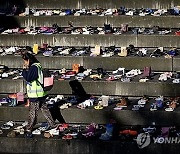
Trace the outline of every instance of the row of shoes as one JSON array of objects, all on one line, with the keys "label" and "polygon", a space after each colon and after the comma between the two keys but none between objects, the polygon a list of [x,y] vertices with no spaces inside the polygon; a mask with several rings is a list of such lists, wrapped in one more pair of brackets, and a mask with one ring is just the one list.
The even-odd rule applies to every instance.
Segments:
[{"label": "row of shoes", "polygon": [[19,93],[9,94],[8,96],[1,99],[0,100],[0,106],[4,105],[8,105],[10,107],[14,107],[20,104],[24,103],[25,99],[24,94],[23,92],[17,92]]},{"label": "row of shoes", "polygon": [[58,124],[57,127],[48,129],[48,125],[45,123],[38,124],[38,128],[37,128],[31,132],[25,132],[24,128],[27,124],[27,122],[21,123],[23,124],[17,126],[16,122],[11,121],[7,122],[1,126],[0,133],[1,136],[4,133],[3,130],[13,128],[13,130],[7,133],[7,137],[9,137],[13,138],[20,135],[24,135],[24,137],[29,138],[35,137],[38,136],[43,136],[46,138],[51,138],[55,137],[56,138],[66,140],[77,139],[92,139],[92,138],[106,141],[116,139],[124,141],[131,141],[136,140],[137,144],[140,146],[139,142],[143,135],[146,134],[146,138],[155,137],[157,143],[162,143],[160,139],[164,138],[173,137],[178,137],[180,136],[179,129],[178,127],[172,126],[157,126],[153,124],[154,125],[144,126],[119,126],[114,122],[116,121],[111,120],[111,122],[104,125],[103,125],[92,123],[88,125],[80,125],[64,123]]},{"label": "row of shoes", "polygon": [[[68,70],[64,68],[57,70],[49,71],[50,75],[51,74],[59,80],[62,80],[71,79],[71,76],[72,77],[77,80],[83,80],[88,77],[89,77],[93,80],[100,80],[104,79],[107,81],[114,81],[116,80],[124,82],[130,82],[133,78],[138,76],[139,78],[139,82],[145,82],[149,80],[153,79],[153,77],[159,75],[158,80],[161,81],[171,81],[168,79],[171,79],[173,83],[179,83],[180,81],[180,76],[178,72],[173,72],[175,73],[170,72],[166,72],[160,73],[152,72],[151,67],[144,67],[143,71],[142,71],[139,69],[126,70],[124,67],[120,67],[117,69],[113,71],[108,71],[108,72],[102,68],[98,68],[95,70],[90,69],[86,69],[82,66],[79,64],[73,64],[71,70]],[[18,69],[20,70],[10,70],[0,73],[0,79],[8,78],[13,79],[13,80],[22,78],[21,73],[22,75],[22,70]]]},{"label": "row of shoes", "polygon": [[84,9],[86,8],[80,9],[56,9],[52,10],[48,9],[31,9],[28,7],[26,7],[24,12],[20,13],[19,12],[19,16],[26,16],[30,15],[37,16],[51,16],[56,15],[63,16],[72,15],[76,16],[85,15],[93,15],[104,16],[108,16],[115,15],[113,16],[124,15],[131,16],[136,15],[143,16],[150,15],[154,16],[169,15],[179,15],[180,13],[180,7],[178,6],[176,6],[170,9],[153,9],[147,8],[136,9],[121,7],[118,9],[114,8],[104,9],[100,8],[92,9]]},{"label": "row of shoes", "polygon": [[87,35],[92,34],[101,34],[99,35],[108,34],[120,35],[123,34],[138,34],[149,35],[153,34],[162,35],[172,34],[179,35],[179,29],[161,28],[158,26],[153,26],[152,28],[148,28],[136,27],[138,28],[129,27],[128,24],[121,24],[121,26],[119,27],[113,27],[112,25],[108,24],[104,24],[104,27],[94,27],[90,26],[82,27],[75,27],[70,23],[69,22],[69,27],[61,27],[56,24],[53,24],[52,27],[36,27],[30,26],[32,27],[28,27],[22,28],[24,27],[18,27],[10,29],[3,28],[1,31],[1,34],[30,34],[28,35],[44,34],[48,35],[55,34],[74,34],[72,35],[81,34]]},{"label": "row of shoes", "polygon": [[164,49],[163,47],[153,48],[146,48],[134,47],[134,45],[130,45],[127,47],[114,47],[116,46],[105,47],[97,45],[94,46],[96,47],[82,47],[78,48],[72,47],[57,47],[59,46],[52,47],[45,43],[42,44],[44,45],[40,46],[38,44],[34,44],[33,47],[19,47],[15,46],[7,47],[0,47],[0,54],[1,56],[10,55],[20,56],[23,52],[27,50],[32,53],[35,54],[41,53],[43,56],[47,57],[51,57],[55,55],[58,56],[67,56],[65,55],[72,56],[86,56],[88,55],[92,57],[100,56],[103,57],[110,57],[118,55],[118,56],[123,57],[129,56],[148,57],[160,57],[164,56],[166,58],[171,58],[180,54],[177,48],[170,48]]},{"label": "row of shoes", "polygon": [[[179,98],[177,97],[174,98],[170,97],[166,97],[160,96],[153,98],[146,96],[135,98],[122,97],[122,98],[105,95],[99,96],[101,97],[89,96],[86,100],[82,101],[81,99],[81,103],[79,103],[78,98],[70,96],[66,98],[65,99],[62,95],[61,97],[62,98],[58,100],[56,99],[60,96],[59,95],[55,97],[52,97],[50,100],[51,103],[49,104],[54,105],[57,103],[59,107],[61,110],[66,109],[70,107],[75,106],[80,109],[93,108],[97,110],[100,110],[109,106],[114,106],[115,103],[114,111],[115,110],[121,110],[129,106],[132,106],[132,110],[135,111],[136,111],[146,108],[144,107],[148,104],[150,105],[149,110],[152,111],[160,110],[164,109],[166,111],[174,111],[177,107],[179,104]],[[48,100],[47,103],[49,103]],[[62,100],[63,97],[63,102]]]},{"label": "row of shoes", "polygon": [[[54,105],[58,104],[58,105],[61,110],[66,109],[74,105],[75,105],[80,109],[84,109],[89,107],[93,107],[94,109],[99,110],[107,107],[111,105],[116,104],[114,108],[114,110],[123,110],[121,109],[128,107],[131,103],[129,102],[136,101],[135,105],[134,102],[132,108],[133,111],[137,111],[144,108],[147,103],[152,102],[151,104],[150,111],[162,110],[163,109],[166,111],[174,111],[177,107],[179,104],[179,99],[178,97],[174,98],[170,98],[161,96],[159,96],[155,98],[149,98],[148,96],[144,96],[138,99],[131,99],[131,100],[126,97],[122,97],[122,98],[115,97],[103,95],[99,97],[90,96],[85,100],[80,103],[79,102],[80,98],[79,100],[74,96],[65,97],[62,95],[58,95],[55,97],[51,97],[46,99],[46,103],[49,105]],[[23,102],[24,104],[24,96],[21,92],[16,94],[12,94],[7,97],[0,100],[0,104],[5,104],[9,103],[10,105],[8,106],[14,107],[18,104]]]}]

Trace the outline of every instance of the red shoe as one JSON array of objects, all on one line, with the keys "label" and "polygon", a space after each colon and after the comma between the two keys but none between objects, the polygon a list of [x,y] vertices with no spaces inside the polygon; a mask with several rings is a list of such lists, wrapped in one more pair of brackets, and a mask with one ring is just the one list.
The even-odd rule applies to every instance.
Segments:
[{"label": "red shoe", "polygon": [[17,94],[9,94],[8,97],[11,98],[17,98]]},{"label": "red shoe", "polygon": [[175,35],[180,36],[180,31],[177,31],[176,30]]},{"label": "red shoe", "polygon": [[129,135],[133,136],[137,136],[138,135],[137,131],[131,130],[124,130],[119,132],[121,133],[119,134]]}]

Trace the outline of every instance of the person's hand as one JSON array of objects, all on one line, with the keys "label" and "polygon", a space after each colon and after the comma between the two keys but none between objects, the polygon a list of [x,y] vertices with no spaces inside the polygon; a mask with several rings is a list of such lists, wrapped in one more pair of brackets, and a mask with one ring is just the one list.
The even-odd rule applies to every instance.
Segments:
[{"label": "person's hand", "polygon": [[25,64],[23,64],[23,69],[27,69],[29,67]]}]

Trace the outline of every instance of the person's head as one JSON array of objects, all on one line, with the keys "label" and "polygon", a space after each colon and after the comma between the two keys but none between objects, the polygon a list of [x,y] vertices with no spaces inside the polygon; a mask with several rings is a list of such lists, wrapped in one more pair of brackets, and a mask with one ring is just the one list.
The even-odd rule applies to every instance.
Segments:
[{"label": "person's head", "polygon": [[22,59],[23,57],[24,62],[27,66],[31,66],[33,63],[39,63],[39,62],[36,58],[35,56],[28,52],[26,52],[22,54]]}]

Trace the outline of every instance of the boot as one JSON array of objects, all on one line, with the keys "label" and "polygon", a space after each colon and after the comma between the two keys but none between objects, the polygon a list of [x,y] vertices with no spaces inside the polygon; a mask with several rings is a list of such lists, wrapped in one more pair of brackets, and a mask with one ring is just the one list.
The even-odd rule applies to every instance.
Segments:
[{"label": "boot", "polygon": [[113,124],[107,124],[106,127],[106,132],[102,134],[101,135],[99,138],[99,139],[104,140],[110,140],[112,138],[113,128]]}]

